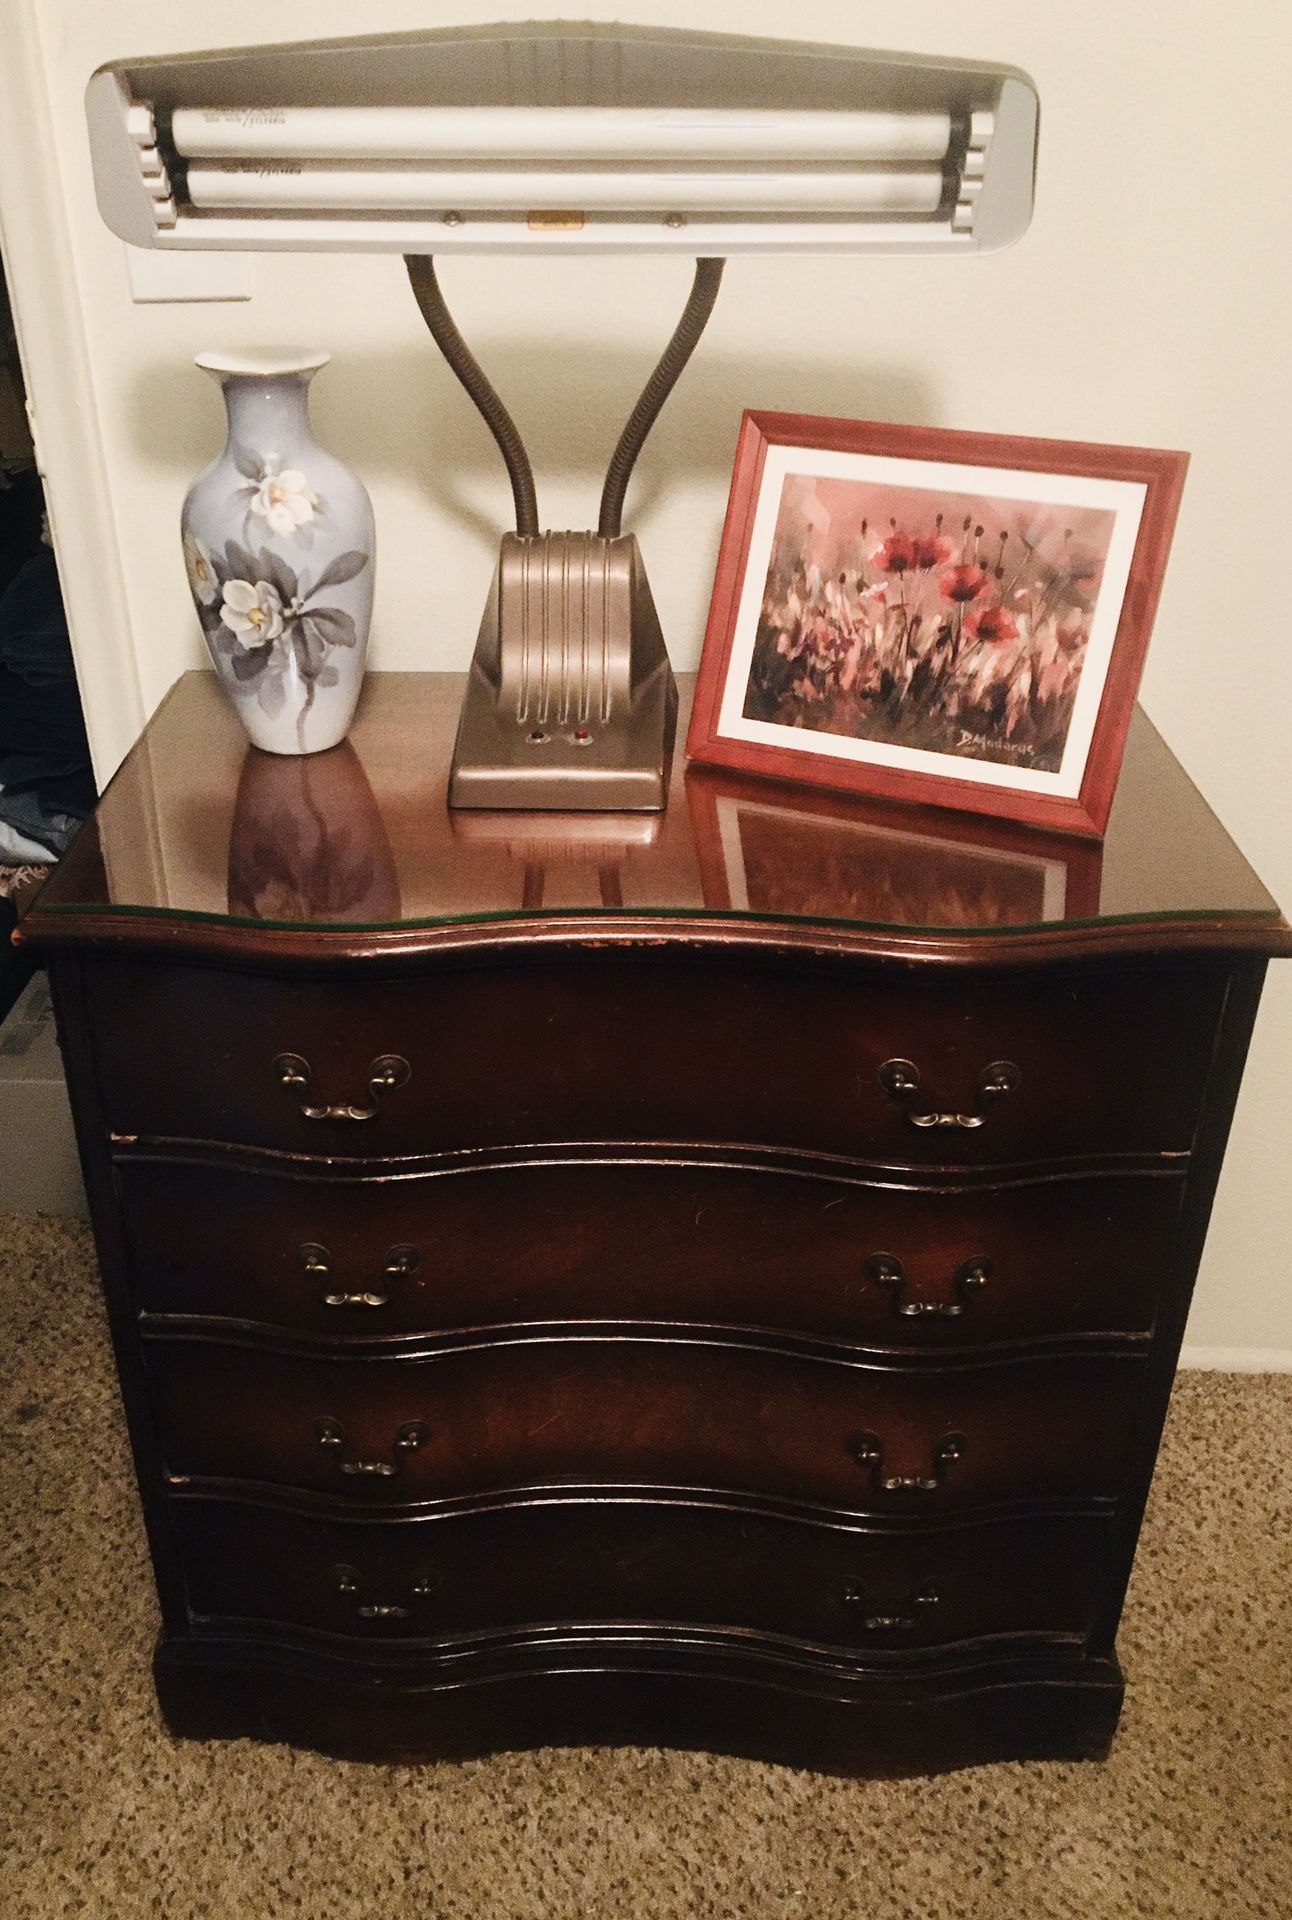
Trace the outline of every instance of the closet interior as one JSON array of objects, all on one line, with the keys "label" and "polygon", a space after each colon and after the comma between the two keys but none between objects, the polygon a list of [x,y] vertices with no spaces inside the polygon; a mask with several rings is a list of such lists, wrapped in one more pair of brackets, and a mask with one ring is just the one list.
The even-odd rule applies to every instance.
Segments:
[{"label": "closet interior", "polygon": [[95,801],[95,788],[56,564],[38,469],[7,288],[0,268],[0,1021],[23,988],[32,966],[9,945],[18,899],[63,852]]}]

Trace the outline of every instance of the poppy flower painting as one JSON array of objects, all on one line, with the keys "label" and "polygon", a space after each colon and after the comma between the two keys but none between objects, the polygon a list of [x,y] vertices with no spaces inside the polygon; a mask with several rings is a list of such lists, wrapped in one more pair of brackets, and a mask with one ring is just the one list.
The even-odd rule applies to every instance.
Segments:
[{"label": "poppy flower painting", "polygon": [[688,750],[698,760],[851,790],[962,807],[1090,835],[1103,832],[1188,456],[1178,454],[748,413],[743,426]]},{"label": "poppy flower painting", "polygon": [[1117,514],[1105,508],[1029,502],[791,473],[784,480],[743,708],[746,718],[1056,774],[1061,767]]}]

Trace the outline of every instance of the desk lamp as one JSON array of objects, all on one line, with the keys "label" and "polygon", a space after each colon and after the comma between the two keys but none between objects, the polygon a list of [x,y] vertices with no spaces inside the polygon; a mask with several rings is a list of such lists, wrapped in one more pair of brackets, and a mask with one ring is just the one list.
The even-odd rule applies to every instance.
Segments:
[{"label": "desk lamp", "polygon": [[[99,206],[108,225],[128,243],[151,248],[401,252],[429,330],[494,435],[510,475],[517,529],[504,535],[458,731],[448,800],[461,808],[648,811],[663,808],[676,712],[674,681],[635,536],[621,529],[626,488],[640,447],[702,333],[729,254],[974,253],[1008,245],[1030,220],[1037,118],[1033,83],[1011,68],[706,33],[548,22],[114,62],[91,77],[86,104]],[[512,419],[455,327],[437,284],[435,254],[684,254],[696,260],[694,285],[678,326],[610,459],[596,532],[542,532],[529,459]]]}]

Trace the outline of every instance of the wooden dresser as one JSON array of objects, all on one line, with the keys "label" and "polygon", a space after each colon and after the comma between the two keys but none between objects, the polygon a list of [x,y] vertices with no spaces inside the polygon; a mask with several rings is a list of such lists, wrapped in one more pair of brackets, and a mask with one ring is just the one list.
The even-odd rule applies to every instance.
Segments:
[{"label": "wooden dresser", "polygon": [[189,674],[169,698],[19,930],[50,966],[162,1615],[155,1676],[167,1724],[184,1735],[255,1735],[384,1758],[568,1741],[693,1744],[851,1771],[921,1770],[998,1757],[1102,1755],[1123,1698],[1114,1639],[1266,958],[1292,952],[1292,932],[1150,727],[1138,716],[1104,849],[955,817],[856,803],[681,767],[662,818],[449,815],[443,793],[461,681],[452,676],[374,675],[351,744],[302,763],[249,751],[211,676]]}]

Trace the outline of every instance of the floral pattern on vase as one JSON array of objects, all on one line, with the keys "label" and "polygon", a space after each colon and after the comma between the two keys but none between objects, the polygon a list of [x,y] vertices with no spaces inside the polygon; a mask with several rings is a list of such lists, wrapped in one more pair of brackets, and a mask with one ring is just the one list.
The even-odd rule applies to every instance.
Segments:
[{"label": "floral pattern on vase", "polygon": [[212,661],[254,745],[273,753],[299,755],[323,751],[345,738],[357,704],[364,668],[373,591],[374,529],[370,499],[357,477],[313,440],[308,419],[308,383],[327,355],[205,355],[196,363],[221,381],[228,414],[228,439],[220,457],[197,478],[185,499],[181,523],[186,574]]}]

